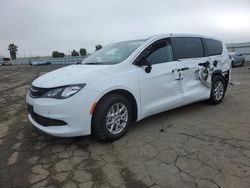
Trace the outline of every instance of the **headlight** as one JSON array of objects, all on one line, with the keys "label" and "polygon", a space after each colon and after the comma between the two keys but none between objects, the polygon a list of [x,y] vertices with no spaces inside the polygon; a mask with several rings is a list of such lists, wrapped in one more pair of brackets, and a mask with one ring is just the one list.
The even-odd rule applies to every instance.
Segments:
[{"label": "headlight", "polygon": [[55,88],[52,89],[45,93],[42,97],[45,98],[50,98],[63,99],[68,98],[72,96],[78,92],[84,87],[87,85],[85,84],[77,84],[75,85],[71,85]]}]

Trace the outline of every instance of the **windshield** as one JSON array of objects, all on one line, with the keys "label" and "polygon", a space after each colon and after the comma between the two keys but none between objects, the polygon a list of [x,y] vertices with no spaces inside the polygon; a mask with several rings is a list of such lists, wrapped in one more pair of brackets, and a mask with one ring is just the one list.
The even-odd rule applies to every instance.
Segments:
[{"label": "windshield", "polygon": [[129,57],[145,40],[133,40],[135,41],[130,41],[120,42],[112,44],[106,46],[100,50],[99,50],[87,58],[82,61],[82,64],[116,64],[120,63]]}]

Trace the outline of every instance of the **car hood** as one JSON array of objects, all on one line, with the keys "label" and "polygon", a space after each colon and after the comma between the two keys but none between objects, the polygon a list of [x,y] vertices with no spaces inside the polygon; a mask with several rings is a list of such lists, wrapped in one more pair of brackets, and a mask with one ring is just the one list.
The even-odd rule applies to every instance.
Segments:
[{"label": "car hood", "polygon": [[93,80],[97,80],[97,79],[102,77],[103,76],[108,75],[112,68],[112,65],[71,65],[45,74],[39,77],[33,81],[32,85],[36,87],[45,88],[50,88],[68,85],[73,84],[87,83]]}]

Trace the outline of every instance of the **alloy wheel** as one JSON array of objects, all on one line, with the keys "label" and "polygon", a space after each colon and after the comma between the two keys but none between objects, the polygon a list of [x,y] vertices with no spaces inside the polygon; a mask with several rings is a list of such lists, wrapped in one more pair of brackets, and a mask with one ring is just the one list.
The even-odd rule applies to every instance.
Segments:
[{"label": "alloy wheel", "polygon": [[128,110],[126,106],[124,104],[120,103],[115,103],[110,107],[106,116],[106,126],[108,130],[111,134],[118,134],[123,131],[127,124],[128,118]]},{"label": "alloy wheel", "polygon": [[217,81],[214,86],[213,94],[215,99],[218,101],[221,100],[224,94],[224,83],[223,85],[222,81]]}]

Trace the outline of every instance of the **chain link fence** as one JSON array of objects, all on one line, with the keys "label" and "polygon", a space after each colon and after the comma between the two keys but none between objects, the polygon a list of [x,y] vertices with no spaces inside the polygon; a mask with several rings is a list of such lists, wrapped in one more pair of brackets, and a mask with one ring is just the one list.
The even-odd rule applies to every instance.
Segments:
[{"label": "chain link fence", "polygon": [[35,65],[52,64],[64,65],[69,64],[75,64],[83,60],[86,57],[80,56],[73,57],[71,56],[67,56],[69,57],[55,58],[50,57],[32,58],[25,58],[14,60],[11,61],[12,65]]}]

